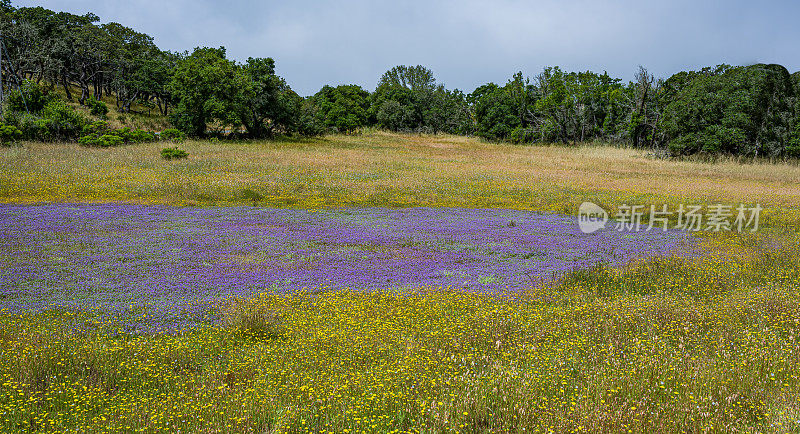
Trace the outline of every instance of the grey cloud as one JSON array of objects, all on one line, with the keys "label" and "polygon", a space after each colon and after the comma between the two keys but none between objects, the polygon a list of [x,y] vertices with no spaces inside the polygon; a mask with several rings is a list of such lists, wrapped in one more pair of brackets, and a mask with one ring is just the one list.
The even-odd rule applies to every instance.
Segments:
[{"label": "grey cloud", "polygon": [[800,14],[800,5],[793,1],[749,2],[743,0],[646,2],[629,0],[445,1],[303,1],[281,2],[246,0],[220,2],[208,0],[140,0],[93,2],[82,0],[14,1],[15,6],[39,5],[52,9],[81,13],[92,11],[105,21],[117,21],[154,36],[160,48],[178,51],[189,50],[196,46],[226,46],[230,56],[241,61],[249,57],[275,57],[278,71],[301,95],[312,94],[325,84],[354,83],[372,90],[383,71],[397,64],[423,64],[433,69],[440,81],[467,91],[489,81],[503,83],[517,70],[533,76],[546,65],[559,65],[566,69],[604,71],[627,80],[641,63],[659,76],[667,76],[677,71],[721,63],[740,64],[759,62],[781,63],[792,71],[800,69],[800,28],[794,22]]}]

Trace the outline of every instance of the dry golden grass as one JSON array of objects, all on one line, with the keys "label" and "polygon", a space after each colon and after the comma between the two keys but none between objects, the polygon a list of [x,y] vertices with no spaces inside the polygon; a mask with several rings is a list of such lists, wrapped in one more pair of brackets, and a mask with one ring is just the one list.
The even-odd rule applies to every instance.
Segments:
[{"label": "dry golden grass", "polygon": [[325,206],[428,206],[435,205],[506,207],[538,209],[544,211],[567,211],[584,197],[611,205],[626,199],[648,197],[651,201],[737,201],[792,208],[800,205],[800,166],[789,164],[667,161],[648,158],[645,151],[601,146],[521,146],[487,143],[469,137],[406,135],[379,132],[356,136],[330,136],[323,139],[232,143],[200,141],[189,141],[180,146],[191,154],[186,161],[164,162],[158,154],[164,143],[145,144],[109,149],[90,149],[71,144],[30,143],[0,150],[0,202],[128,201],[148,203],[197,204],[257,202],[263,205],[314,207]]}]

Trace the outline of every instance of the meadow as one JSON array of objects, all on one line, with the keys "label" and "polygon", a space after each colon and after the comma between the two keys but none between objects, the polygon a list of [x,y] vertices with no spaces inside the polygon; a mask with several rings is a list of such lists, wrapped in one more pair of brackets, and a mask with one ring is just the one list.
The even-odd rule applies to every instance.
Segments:
[{"label": "meadow", "polygon": [[[796,163],[724,160],[712,162],[661,160],[641,150],[594,145],[515,146],[453,136],[400,135],[367,130],[363,135],[255,142],[189,141],[180,146],[190,153],[187,160],[163,161],[159,143],[101,149],[65,144],[28,143],[0,150],[0,431],[233,432],[799,432],[800,426],[800,169]],[[581,234],[574,220],[579,203],[591,201],[609,210],[624,204],[665,205],[759,204],[764,208],[758,232],[662,232]]]}]

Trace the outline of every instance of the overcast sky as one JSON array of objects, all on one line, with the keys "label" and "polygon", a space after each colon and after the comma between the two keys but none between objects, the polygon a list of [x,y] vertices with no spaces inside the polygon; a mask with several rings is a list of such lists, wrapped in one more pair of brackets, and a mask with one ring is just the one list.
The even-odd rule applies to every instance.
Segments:
[{"label": "overcast sky", "polygon": [[781,63],[792,72],[800,70],[800,2],[793,0],[755,2],[742,0],[713,1],[699,0],[654,1],[638,0],[581,0],[403,1],[295,0],[282,2],[249,0],[213,1],[209,0],[11,0],[15,6],[38,6],[81,14],[92,11],[104,22],[115,21],[153,36],[159,48],[175,51],[190,50],[197,46],[226,46],[229,57],[242,61],[248,57],[274,57],[278,71],[300,95],[311,95],[324,85],[354,83],[373,91],[380,74],[397,64],[424,65],[432,69],[440,83],[469,92],[486,82],[504,83],[517,70],[531,77],[548,65],[558,65],[567,70],[591,70],[630,80],[641,63],[657,76],[668,76],[677,71],[719,64]]}]

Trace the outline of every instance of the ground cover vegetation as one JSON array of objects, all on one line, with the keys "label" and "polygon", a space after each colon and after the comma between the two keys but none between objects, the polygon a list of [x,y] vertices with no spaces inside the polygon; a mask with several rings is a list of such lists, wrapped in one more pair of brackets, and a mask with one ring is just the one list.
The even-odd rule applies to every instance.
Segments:
[{"label": "ground cover vegetation", "polygon": [[[384,432],[395,431],[649,431],[790,431],[798,429],[799,402],[800,263],[798,167],[792,164],[679,161],[648,158],[645,150],[602,147],[523,147],[441,135],[375,133],[314,139],[237,143],[185,141],[192,158],[163,163],[157,143],[111,148],[29,143],[0,151],[3,192],[0,268],[0,422],[5,430]],[[609,209],[624,203],[761,203],[765,210],[759,232],[689,234],[678,232],[581,234],[568,222],[579,202],[589,199]]]}]

